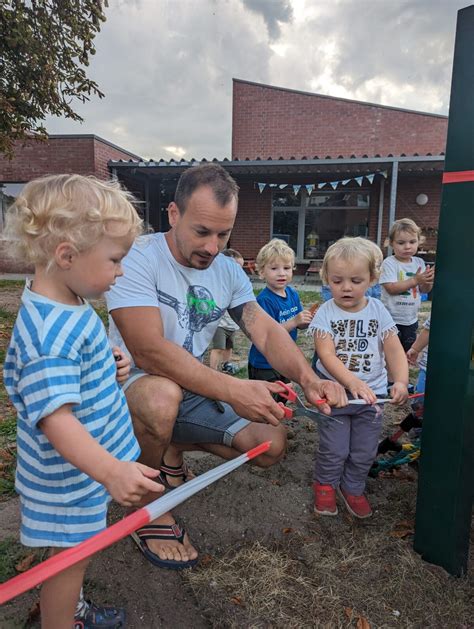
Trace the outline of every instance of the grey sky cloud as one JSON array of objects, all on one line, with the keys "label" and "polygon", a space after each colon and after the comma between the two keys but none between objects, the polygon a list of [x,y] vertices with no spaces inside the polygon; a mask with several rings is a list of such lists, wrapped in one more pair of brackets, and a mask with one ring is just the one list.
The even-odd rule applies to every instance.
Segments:
[{"label": "grey sky cloud", "polygon": [[439,113],[447,113],[456,17],[456,11],[463,6],[462,0],[281,0],[258,1],[254,0],[110,0],[106,23],[96,40],[97,53],[88,72],[107,96],[76,107],[86,121],[81,125],[68,120],[49,118],[46,123],[50,133],[94,133],[147,158],[221,158],[230,156],[232,106],[232,77],[301,90]]},{"label": "grey sky cloud", "polygon": [[293,12],[290,0],[242,0],[244,6],[255,13],[260,14],[263,18],[267,27],[270,39],[275,40],[280,36],[280,24],[286,22],[291,22],[293,16]]}]

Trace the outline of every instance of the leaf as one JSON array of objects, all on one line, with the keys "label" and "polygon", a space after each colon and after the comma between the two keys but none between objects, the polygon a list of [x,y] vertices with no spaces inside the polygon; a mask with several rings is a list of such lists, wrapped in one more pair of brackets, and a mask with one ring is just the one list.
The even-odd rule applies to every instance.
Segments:
[{"label": "leaf", "polygon": [[370,624],[365,617],[361,616],[360,615],[358,619],[356,625],[357,629],[370,629]]},{"label": "leaf", "polygon": [[233,604],[241,606],[245,606],[244,605],[242,598],[239,596],[234,596],[230,599]]},{"label": "leaf", "polygon": [[31,606],[28,612],[27,623],[29,624],[34,622],[38,620],[40,616],[40,604],[39,600],[32,604],[32,606]]},{"label": "leaf", "polygon": [[36,553],[31,553],[28,555],[23,559],[15,565],[15,570],[20,573],[25,572],[31,568],[33,564],[36,559]]},{"label": "leaf", "polygon": [[294,529],[290,527],[286,527],[282,529],[283,534],[289,534],[293,532],[294,530]]},{"label": "leaf", "polygon": [[345,607],[344,609],[344,613],[348,620],[352,620],[353,616],[353,608],[349,607]]},{"label": "leaf", "polygon": [[206,566],[213,562],[213,557],[209,554],[205,554],[201,557],[200,561],[200,565],[205,567]]}]

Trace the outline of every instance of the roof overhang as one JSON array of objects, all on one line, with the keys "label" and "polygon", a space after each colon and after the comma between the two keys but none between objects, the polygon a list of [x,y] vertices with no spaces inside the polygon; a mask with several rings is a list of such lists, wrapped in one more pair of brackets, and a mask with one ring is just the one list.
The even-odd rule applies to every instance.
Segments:
[{"label": "roof overhang", "polygon": [[134,161],[112,160],[108,162],[109,167],[113,172],[125,174],[164,179],[173,179],[180,176],[183,172],[194,165],[208,163],[216,163],[224,167],[233,177],[280,176],[305,176],[312,175],[316,177],[331,175],[362,175],[375,172],[390,171],[394,163],[398,162],[398,169],[400,173],[426,174],[444,171],[444,154],[439,155],[411,156],[363,157],[312,159],[296,159],[216,160],[192,160],[168,161],[162,160]]}]

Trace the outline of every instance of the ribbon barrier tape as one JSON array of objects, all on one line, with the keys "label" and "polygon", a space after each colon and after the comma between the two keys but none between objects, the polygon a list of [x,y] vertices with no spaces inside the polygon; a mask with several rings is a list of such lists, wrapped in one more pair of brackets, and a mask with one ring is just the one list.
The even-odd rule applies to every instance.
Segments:
[{"label": "ribbon barrier tape", "polygon": [[82,560],[104,549],[177,506],[192,496],[250,460],[269,450],[271,442],[265,442],[234,459],[218,466],[191,480],[126,517],[120,521],[74,547],[69,548],[32,568],[26,572],[16,576],[0,585],[0,605],[36,586]]}]

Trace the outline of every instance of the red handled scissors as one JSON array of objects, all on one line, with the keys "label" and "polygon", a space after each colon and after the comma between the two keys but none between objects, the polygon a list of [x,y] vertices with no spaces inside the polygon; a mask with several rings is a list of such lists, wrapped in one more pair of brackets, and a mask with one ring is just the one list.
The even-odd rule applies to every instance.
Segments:
[{"label": "red handled scissors", "polygon": [[[289,385],[280,381],[276,381],[275,383],[282,387],[284,391],[277,394],[280,396],[290,402],[294,402],[297,407],[295,410],[288,408],[281,401],[279,405],[283,410],[285,419],[290,419],[294,417],[305,416],[317,421],[336,421],[339,423],[343,423],[332,417],[307,407],[305,405],[294,389]],[[321,403],[326,403],[326,400],[320,400]]]}]

